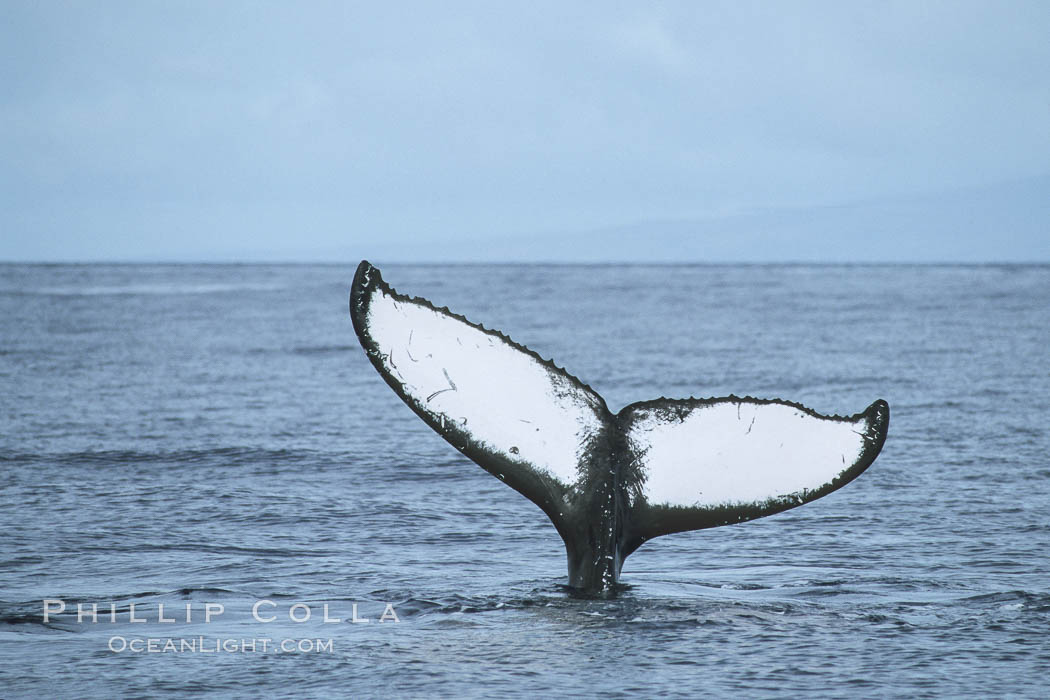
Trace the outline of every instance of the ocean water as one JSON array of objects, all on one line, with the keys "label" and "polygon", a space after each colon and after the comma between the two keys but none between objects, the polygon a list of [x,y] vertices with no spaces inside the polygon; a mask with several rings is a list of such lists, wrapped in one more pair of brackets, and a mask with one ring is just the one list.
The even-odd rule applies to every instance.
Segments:
[{"label": "ocean water", "polygon": [[[883,397],[892,407],[888,441],[872,468],[845,488],[807,506],[749,523],[664,537],[648,543],[626,561],[618,596],[584,600],[567,591],[564,546],[540,509],[468,461],[429,429],[387,388],[358,347],[346,309],[354,266],[128,265],[2,265],[0,282],[0,695],[7,697],[144,697],[212,694],[233,697],[532,696],[545,692],[597,697],[1046,697],[1050,665],[1050,266],[381,266],[389,283],[503,331],[564,367],[603,394],[611,408],[654,397],[748,395],[792,399],[823,413],[850,414]],[[45,599],[66,606],[44,620]]]}]

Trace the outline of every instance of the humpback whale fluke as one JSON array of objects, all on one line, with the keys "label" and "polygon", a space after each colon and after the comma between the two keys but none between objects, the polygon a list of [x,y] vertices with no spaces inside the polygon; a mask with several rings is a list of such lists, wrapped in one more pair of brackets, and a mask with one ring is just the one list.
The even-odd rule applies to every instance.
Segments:
[{"label": "humpback whale fluke", "polygon": [[624,559],[648,540],[661,535],[737,523],[772,514],[815,500],[849,483],[870,465],[883,447],[889,420],[889,406],[881,399],[853,417],[824,416],[794,402],[733,396],[704,399],[659,399],[630,404],[614,415],[593,388],[498,331],[487,329],[425,299],[401,295],[385,283],[376,267],[361,261],[350,292],[350,316],[368,359],[399,397],[436,432],[473,461],[538,505],[550,518],[566,545],[570,586],[594,593],[615,585]]}]

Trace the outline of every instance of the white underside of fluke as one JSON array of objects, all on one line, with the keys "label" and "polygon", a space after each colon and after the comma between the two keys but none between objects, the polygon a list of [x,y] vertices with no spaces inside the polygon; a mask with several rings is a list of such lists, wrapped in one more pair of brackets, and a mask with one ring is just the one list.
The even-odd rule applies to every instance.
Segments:
[{"label": "white underside of fluke", "polygon": [[815,416],[791,405],[742,399],[723,399],[709,403],[702,403],[670,419],[660,408],[634,410],[628,435],[645,477],[641,492],[650,504],[692,507],[712,507],[762,503],[772,499],[801,497],[830,483],[859,460],[864,449],[867,420],[862,416],[856,422]]},{"label": "white underside of fluke", "polygon": [[527,468],[540,470],[567,487],[576,482],[585,444],[602,429],[600,399],[562,374],[493,332],[486,332],[447,313],[414,300],[398,300],[378,287],[373,293],[367,313],[367,330],[381,352],[381,363],[400,384],[404,393],[442,427],[451,424],[482,448]]}]

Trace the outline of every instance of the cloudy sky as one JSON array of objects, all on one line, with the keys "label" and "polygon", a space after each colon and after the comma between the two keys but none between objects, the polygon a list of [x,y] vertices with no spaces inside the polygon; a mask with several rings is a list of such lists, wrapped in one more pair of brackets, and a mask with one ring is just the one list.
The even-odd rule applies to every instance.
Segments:
[{"label": "cloudy sky", "polygon": [[517,259],[872,259],[871,236],[887,235],[882,260],[1050,259],[1050,2],[686,2],[678,3],[452,2],[6,2],[0,11],[0,259],[14,260]]}]

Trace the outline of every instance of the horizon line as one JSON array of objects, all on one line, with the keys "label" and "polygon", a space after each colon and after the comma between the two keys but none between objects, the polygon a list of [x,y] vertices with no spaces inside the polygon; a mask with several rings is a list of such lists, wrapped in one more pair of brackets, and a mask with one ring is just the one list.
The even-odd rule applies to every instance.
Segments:
[{"label": "horizon line", "polygon": [[[878,267],[901,266],[930,267],[1028,266],[1035,267],[1050,265],[1050,260],[994,260],[972,261],[933,260],[873,261],[847,260],[842,261],[810,260],[757,261],[753,260],[698,260],[694,261],[646,260],[571,261],[561,260],[496,260],[492,261],[450,260],[396,260],[375,258],[382,265],[425,267],[423,266],[527,266],[582,267],[647,266],[658,267],[745,266],[865,266]],[[84,259],[34,260],[0,259],[0,265],[54,266],[127,265],[157,266],[166,265],[293,266],[355,266],[366,258],[349,258],[345,260],[306,260],[196,259],[189,258],[161,259]]]}]

